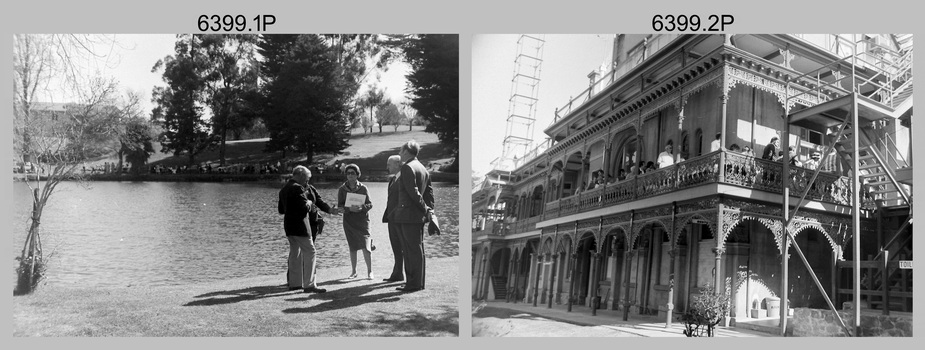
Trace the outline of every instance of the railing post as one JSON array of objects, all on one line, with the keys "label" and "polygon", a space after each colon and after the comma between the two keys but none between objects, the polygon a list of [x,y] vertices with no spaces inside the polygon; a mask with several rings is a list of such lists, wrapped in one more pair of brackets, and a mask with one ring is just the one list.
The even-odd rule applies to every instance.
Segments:
[{"label": "railing post", "polygon": [[718,176],[717,180],[720,184],[725,182],[725,157],[726,151],[722,149],[721,149],[719,154],[718,155],[719,159],[718,161],[719,167],[717,173],[718,171]]},{"label": "railing post", "polygon": [[890,287],[888,282],[889,278],[889,250],[885,250],[883,255],[882,266],[882,279],[881,286],[883,289],[883,311],[883,315],[889,315],[890,313],[889,307],[890,301],[889,291]]}]

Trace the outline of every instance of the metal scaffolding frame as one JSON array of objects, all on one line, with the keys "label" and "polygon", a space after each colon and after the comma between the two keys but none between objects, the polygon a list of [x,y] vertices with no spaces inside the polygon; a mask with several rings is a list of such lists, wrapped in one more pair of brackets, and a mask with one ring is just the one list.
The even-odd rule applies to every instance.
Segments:
[{"label": "metal scaffolding frame", "polygon": [[[786,335],[788,312],[788,270],[789,250],[791,246],[810,273],[812,279],[847,336],[860,336],[861,265],[860,248],[861,173],[860,153],[862,142],[869,148],[868,152],[880,167],[884,168],[884,173],[904,201],[911,206],[911,197],[898,182],[887,164],[878,153],[871,140],[863,133],[859,119],[859,85],[857,68],[859,56],[867,53],[858,52],[859,41],[853,34],[850,44],[852,51],[850,56],[827,64],[820,68],[787,81],[785,108],[786,125],[791,125],[795,116],[805,116],[815,113],[821,114],[826,111],[850,105],[850,112],[845,115],[838,129],[837,136],[827,145],[820,164],[824,163],[837,144],[843,141],[842,137],[847,129],[851,129],[851,163],[852,213],[853,283],[854,317],[853,332],[844,322],[796,241],[794,235],[788,228],[804,204],[811,187],[807,185],[791,213],[789,186],[790,188],[790,158],[788,150],[789,146],[789,127],[783,131],[783,198],[782,213],[784,234],[783,239],[784,253],[781,258],[782,278],[782,292],[780,316],[780,335]],[[845,96],[821,103],[814,111],[804,111],[791,114],[790,105],[791,101],[814,92],[818,94],[821,89],[837,85],[843,79],[850,79],[850,92]],[[837,78],[831,82],[823,84],[817,79],[817,86],[790,97],[790,91],[805,78],[826,69],[836,71],[841,63],[850,62],[851,70],[849,76]],[[911,222],[911,210],[909,217],[889,243],[883,247],[875,260],[884,254],[885,250]],[[813,184],[822,167],[817,167],[808,183]],[[859,83],[868,84],[872,80],[867,80]],[[889,289],[888,285],[884,283],[883,288]],[[884,271],[884,281],[888,277]],[[889,305],[883,305],[888,311]],[[826,104],[832,105],[828,110]]]},{"label": "metal scaffolding frame", "polygon": [[545,35],[532,35],[522,34],[517,41],[517,50],[514,62],[514,70],[511,82],[511,90],[508,113],[506,117],[506,129],[504,141],[502,155],[492,162],[493,169],[511,171],[514,167],[515,159],[524,157],[532,145],[540,79],[543,59],[542,59],[545,42]]}]

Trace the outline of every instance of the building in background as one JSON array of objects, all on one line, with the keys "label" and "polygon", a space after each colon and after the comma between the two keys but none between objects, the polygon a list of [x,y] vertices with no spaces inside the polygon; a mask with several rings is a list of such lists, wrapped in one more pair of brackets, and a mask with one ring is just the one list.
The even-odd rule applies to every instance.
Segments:
[{"label": "building in background", "polygon": [[[912,259],[911,197],[912,175],[911,121],[913,112],[912,35],[685,35],[615,35],[613,61],[606,71],[591,71],[588,88],[556,110],[554,122],[543,130],[549,140],[515,161],[514,168],[492,170],[473,191],[472,298],[543,306],[566,305],[570,311],[594,313],[599,309],[622,310],[623,319],[637,315],[658,315],[670,323],[705,286],[728,291],[732,301],[729,322],[779,318],[785,330],[790,309],[839,309],[860,296],[862,307],[882,313],[912,311],[912,271],[899,266]],[[846,320],[845,332],[864,335],[854,320]],[[660,157],[674,164],[658,167]]]}]

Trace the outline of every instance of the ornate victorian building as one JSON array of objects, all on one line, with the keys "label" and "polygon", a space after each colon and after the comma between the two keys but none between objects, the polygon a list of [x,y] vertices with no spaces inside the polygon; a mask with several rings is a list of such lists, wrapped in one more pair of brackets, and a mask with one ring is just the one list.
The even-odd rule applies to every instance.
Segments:
[{"label": "ornate victorian building", "polygon": [[473,193],[472,297],[538,305],[568,304],[595,313],[598,308],[623,310],[624,319],[634,314],[659,314],[667,319],[686,310],[692,297],[708,286],[732,296],[730,319],[765,317],[774,312],[776,297],[788,308],[838,308],[859,296],[873,309],[912,311],[911,270],[897,269],[898,260],[911,260],[911,197],[912,35],[617,35],[614,40],[614,61],[609,72],[591,72],[589,89],[556,111],[555,121],[544,130],[550,140],[518,161],[514,171],[492,171]]}]

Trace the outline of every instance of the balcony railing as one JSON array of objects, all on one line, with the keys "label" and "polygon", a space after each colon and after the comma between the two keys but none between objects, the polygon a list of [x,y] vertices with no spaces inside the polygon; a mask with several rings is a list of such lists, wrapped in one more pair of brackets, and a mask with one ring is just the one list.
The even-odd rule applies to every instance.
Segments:
[{"label": "balcony railing", "polygon": [[[541,219],[545,220],[593,210],[713,183],[721,183],[775,193],[782,193],[782,163],[761,159],[732,152],[718,151],[690,159],[675,165],[660,169],[623,181],[610,184],[546,203],[544,213],[540,216],[529,218],[509,227],[512,232],[523,232],[535,229],[535,223]],[[798,197],[808,185],[810,189],[806,197],[811,200],[843,205],[851,205],[850,178],[821,171],[812,185],[808,183],[814,171],[800,167],[791,167],[790,194]],[[872,199],[866,197],[863,203],[872,203]]]}]

